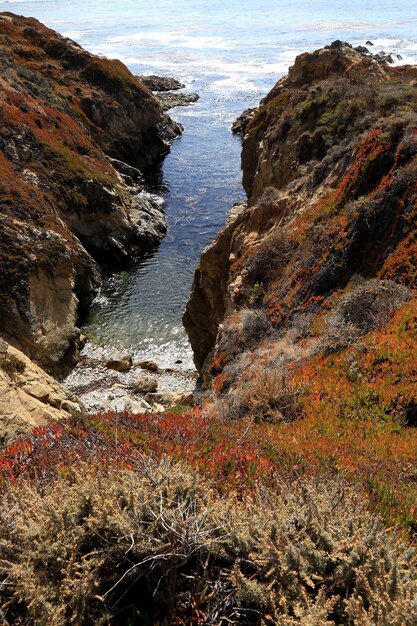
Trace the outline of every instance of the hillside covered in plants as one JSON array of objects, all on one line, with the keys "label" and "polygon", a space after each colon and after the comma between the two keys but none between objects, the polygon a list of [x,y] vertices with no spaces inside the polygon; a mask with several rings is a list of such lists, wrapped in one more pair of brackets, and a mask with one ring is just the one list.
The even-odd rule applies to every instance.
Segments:
[{"label": "hillside covered in plants", "polygon": [[389,67],[384,60],[337,41],[329,47],[300,56],[245,123],[241,166],[248,201],[234,206],[222,231],[202,255],[184,320],[200,375],[199,404],[192,409],[180,405],[158,414],[107,413],[77,416],[35,429],[2,449],[0,456],[0,615],[5,625],[136,624],[146,625],[411,626],[417,623],[417,377],[416,248],[417,174],[417,67]]}]

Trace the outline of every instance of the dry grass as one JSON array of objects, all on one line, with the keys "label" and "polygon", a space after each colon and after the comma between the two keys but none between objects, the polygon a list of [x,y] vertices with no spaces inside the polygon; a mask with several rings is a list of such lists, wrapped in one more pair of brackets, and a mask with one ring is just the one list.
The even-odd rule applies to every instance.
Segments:
[{"label": "dry grass", "polygon": [[339,299],[331,314],[326,319],[327,327],[325,336],[323,340],[325,353],[330,353],[347,347],[369,332],[380,328],[389,322],[395,312],[406,302],[410,300],[411,294],[409,289],[390,280],[360,280]]},{"label": "dry grass", "polygon": [[251,368],[237,384],[234,388],[217,398],[216,407],[219,417],[224,420],[246,417],[252,418],[256,422],[264,421],[269,422],[290,422],[302,416],[302,409],[299,403],[300,389],[296,389],[287,376],[283,365],[266,367],[253,363]]}]

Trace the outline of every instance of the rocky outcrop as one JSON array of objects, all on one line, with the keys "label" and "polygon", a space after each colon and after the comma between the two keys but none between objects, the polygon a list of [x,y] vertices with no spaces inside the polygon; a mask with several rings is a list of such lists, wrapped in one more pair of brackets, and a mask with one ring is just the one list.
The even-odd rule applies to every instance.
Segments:
[{"label": "rocky outcrop", "polygon": [[163,110],[166,111],[172,108],[180,106],[188,106],[195,103],[199,100],[199,94],[192,92],[185,92],[178,93],[178,90],[185,88],[185,85],[176,79],[171,77],[167,77],[152,75],[140,75],[138,77],[154,94],[162,106]]},{"label": "rocky outcrop", "polygon": [[183,319],[194,353],[194,359],[197,368],[200,372],[208,356],[212,354],[219,325],[230,307],[227,295],[230,257],[233,236],[243,214],[246,205],[236,205],[230,213],[225,226],[213,242],[204,251],[195,274],[191,296],[188,302]]},{"label": "rocky outcrop", "polygon": [[159,76],[155,75],[138,75],[138,79],[150,90],[156,92],[160,92],[173,91],[181,89],[185,87],[185,85],[176,79],[172,77]]},{"label": "rocky outcrop", "polygon": [[199,101],[199,96],[196,92],[180,93],[164,92],[157,95],[157,96],[161,103],[164,111],[168,110],[175,107],[182,106],[188,106],[195,103]]},{"label": "rocky outcrop", "polygon": [[0,350],[0,440],[2,445],[8,442],[38,426],[44,425],[52,421],[62,420],[80,413],[82,408],[63,387],[30,360],[26,355],[1,341]]},{"label": "rocky outcrop", "polygon": [[[332,309],[343,294],[353,288],[357,275],[363,280],[386,279],[416,289],[415,213],[417,205],[416,67],[390,67],[385,60],[339,42],[325,48],[299,56],[287,76],[281,79],[261,103],[245,129],[242,154],[243,184],[248,197],[248,202],[232,215],[212,245],[205,250],[196,271],[192,294],[183,320],[194,351],[196,364],[206,382],[213,376],[222,376],[218,388],[234,384],[255,359],[267,365],[278,354],[304,355],[319,348],[319,338],[327,332]],[[291,335],[291,347],[282,343]]]},{"label": "rocky outcrop", "polygon": [[77,357],[79,331],[76,326],[79,313],[88,307],[100,284],[102,268],[108,270],[121,267],[157,244],[167,230],[162,207],[142,190],[140,169],[160,160],[169,149],[169,141],[182,131],[164,112],[160,104],[147,88],[121,63],[89,54],[72,41],[62,37],[33,19],[2,12],[0,16],[0,208],[2,224],[0,231],[0,335],[51,372],[58,373],[72,365]]},{"label": "rocky outcrop", "polygon": [[233,123],[231,129],[232,133],[236,134],[243,135],[250,121],[254,116],[256,112],[256,108],[248,108],[239,115]]}]

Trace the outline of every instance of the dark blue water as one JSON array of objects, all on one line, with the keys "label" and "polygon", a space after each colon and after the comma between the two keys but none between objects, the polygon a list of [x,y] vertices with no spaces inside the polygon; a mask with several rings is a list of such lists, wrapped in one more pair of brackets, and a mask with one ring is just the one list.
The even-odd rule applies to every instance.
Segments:
[{"label": "dark blue water", "polygon": [[295,0],[290,3],[279,0],[155,0],[151,2],[140,0],[68,0],[64,3],[45,0],[6,2],[0,0],[0,8],[22,14],[34,16],[93,52],[122,59],[133,72],[172,75],[186,83],[188,88],[201,94],[201,101],[191,108],[176,108],[171,115],[185,126],[184,137],[174,142],[171,153],[164,162],[159,183],[154,190],[165,199],[169,229],[167,236],[156,252],[138,264],[134,271],[112,277],[104,287],[102,294],[94,306],[86,332],[96,343],[114,345],[156,358],[163,366],[179,358],[190,362],[190,353],[181,323],[181,317],[190,289],[194,269],[203,248],[210,243],[224,222],[227,211],[233,203],[243,197],[240,168],[240,142],[228,132],[233,119],[244,109],[257,103],[287,70],[298,53],[320,47],[336,39],[343,39],[359,45],[370,39],[375,43],[374,51],[384,50],[401,54],[407,63],[417,60],[417,6],[414,0],[392,1],[383,5],[375,0]]}]

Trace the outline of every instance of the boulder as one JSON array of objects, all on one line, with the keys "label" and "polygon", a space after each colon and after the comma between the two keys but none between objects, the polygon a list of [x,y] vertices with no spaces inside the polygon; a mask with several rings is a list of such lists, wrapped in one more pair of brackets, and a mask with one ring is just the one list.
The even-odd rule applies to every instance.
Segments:
[{"label": "boulder", "polygon": [[117,412],[127,412],[137,414],[151,411],[152,407],[146,402],[144,400],[136,401],[126,395],[123,395],[112,400],[103,407],[103,410],[109,410]]},{"label": "boulder", "polygon": [[111,164],[119,173],[125,179],[129,179],[135,182],[143,182],[143,175],[139,169],[132,166],[124,162],[114,158],[108,158]]},{"label": "boulder", "polygon": [[153,404],[151,408],[151,412],[156,414],[157,413],[162,413],[165,411],[165,407],[163,405],[156,403],[154,404]]},{"label": "boulder", "polygon": [[132,367],[132,357],[129,353],[118,359],[113,359],[106,362],[106,368],[114,370],[120,372],[124,372],[130,370]]},{"label": "boulder", "polygon": [[153,372],[158,372],[159,370],[158,366],[154,361],[148,360],[142,360],[144,361],[135,362],[134,365],[135,367],[139,367],[146,370]]},{"label": "boulder", "polygon": [[83,407],[60,384],[35,364],[24,354],[11,346],[8,346],[7,356],[0,359],[0,442],[4,444],[28,432],[35,427],[48,424],[52,421],[62,420],[81,413]]},{"label": "boulder", "polygon": [[133,389],[135,393],[146,394],[153,393],[157,391],[158,385],[158,381],[154,379],[147,377],[139,378],[133,385]]}]

